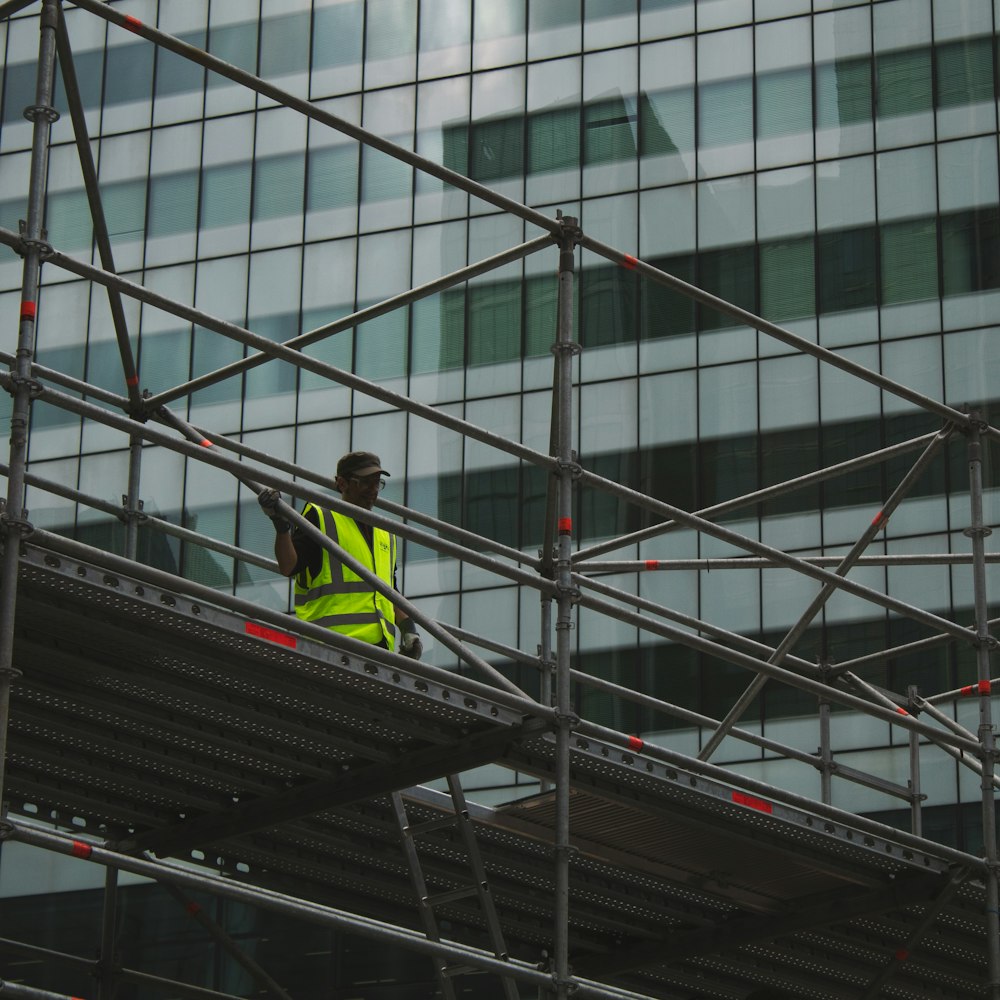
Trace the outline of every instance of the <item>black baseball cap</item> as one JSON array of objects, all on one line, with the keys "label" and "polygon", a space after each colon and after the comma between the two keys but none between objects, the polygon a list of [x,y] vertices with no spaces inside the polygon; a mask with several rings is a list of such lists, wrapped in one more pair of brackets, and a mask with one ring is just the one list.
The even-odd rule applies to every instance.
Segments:
[{"label": "black baseball cap", "polygon": [[345,478],[358,477],[365,477],[370,475],[379,474],[383,476],[391,475],[382,468],[379,456],[371,452],[363,451],[353,451],[342,456],[338,462],[336,472],[337,476]]}]

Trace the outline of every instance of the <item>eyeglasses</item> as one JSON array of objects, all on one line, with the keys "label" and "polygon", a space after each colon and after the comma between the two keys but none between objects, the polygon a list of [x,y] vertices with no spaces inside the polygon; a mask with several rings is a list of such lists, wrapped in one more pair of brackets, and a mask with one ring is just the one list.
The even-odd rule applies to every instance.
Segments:
[{"label": "eyeglasses", "polygon": [[380,493],[386,486],[386,479],[375,476],[361,477],[353,476],[349,479],[364,487],[375,485]]}]

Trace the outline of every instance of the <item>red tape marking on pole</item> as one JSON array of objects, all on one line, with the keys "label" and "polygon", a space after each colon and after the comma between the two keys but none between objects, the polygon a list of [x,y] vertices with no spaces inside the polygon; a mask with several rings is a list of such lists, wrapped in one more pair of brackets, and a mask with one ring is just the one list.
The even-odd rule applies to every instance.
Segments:
[{"label": "red tape marking on pole", "polygon": [[644,746],[644,742],[642,739],[635,736],[628,736],[628,745],[630,749],[636,752],[641,752]]},{"label": "red tape marking on pole", "polygon": [[658,560],[645,560],[645,570],[653,570],[658,569],[660,564]]},{"label": "red tape marking on pole", "polygon": [[199,443],[201,447],[209,448],[213,446],[213,444],[210,440],[206,439],[202,439]]},{"label": "red tape marking on pole", "polygon": [[992,682],[989,680],[980,680],[977,686],[979,694],[984,695],[990,694],[992,690]]},{"label": "red tape marking on pole", "polygon": [[622,262],[622,266],[629,270],[633,270],[637,266],[638,260],[637,258],[629,254],[625,254]]},{"label": "red tape marking on pole", "polygon": [[139,376],[137,375],[127,377],[126,382],[127,386],[132,387],[139,385]]},{"label": "red tape marking on pole", "polygon": [[123,27],[134,33],[138,33],[143,27],[142,21],[131,15],[125,15]]},{"label": "red tape marking on pole", "polygon": [[874,528],[882,524],[887,520],[885,516],[884,511],[879,511],[873,519],[871,523]]},{"label": "red tape marking on pole", "polygon": [[21,302],[20,309],[20,320],[34,320],[37,312],[37,307],[35,301],[25,300]]},{"label": "red tape marking on pole", "polygon": [[568,535],[572,534],[572,518],[560,518],[558,521],[558,528],[559,534]]},{"label": "red tape marking on pole", "polygon": [[71,847],[71,854],[76,857],[83,859],[90,859],[92,855],[92,847],[85,843],[74,840]]},{"label": "red tape marking on pole", "polygon": [[245,622],[245,630],[247,634],[293,648],[297,647],[297,639],[292,636],[275,629],[269,628],[253,622]]},{"label": "red tape marking on pole", "polygon": [[769,814],[773,812],[773,805],[767,801],[739,792],[732,792],[732,801],[738,804]]}]

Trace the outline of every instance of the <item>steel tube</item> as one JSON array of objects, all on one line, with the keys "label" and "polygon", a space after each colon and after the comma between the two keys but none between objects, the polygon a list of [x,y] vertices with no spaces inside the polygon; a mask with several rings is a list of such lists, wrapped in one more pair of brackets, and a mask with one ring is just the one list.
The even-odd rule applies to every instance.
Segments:
[{"label": "steel tube", "polygon": [[[936,635],[930,637],[845,661],[829,668],[832,677],[892,658],[923,651],[954,641],[952,635]],[[936,703],[977,693],[975,685],[929,696],[927,700]],[[1000,618],[994,618],[989,621],[991,628],[1000,625]]]},{"label": "steel tube", "polygon": [[[72,122],[75,140],[93,225],[93,236],[97,246],[102,266],[106,271],[117,272],[101,197],[97,170],[93,157],[82,100],[80,94],[71,46],[61,5],[57,5],[58,18],[56,36],[58,58]],[[109,305],[130,406],[133,413],[140,412],[143,401],[138,389],[138,377],[121,296],[118,290],[108,287],[107,292]]]},{"label": "steel tube", "polygon": [[411,672],[447,686],[458,687],[528,715],[554,721],[554,710],[532,700],[485,684],[472,678],[457,675],[451,671],[385,651],[346,636],[333,636],[329,630],[244,600],[220,592],[211,588],[85,545],[56,534],[36,528],[31,541],[46,550],[63,554],[70,558],[100,566],[127,577],[132,577],[173,593],[180,593],[206,604],[219,606],[249,619],[264,622],[281,631],[298,634],[326,645],[344,649],[358,656],[403,665]]},{"label": "steel tube", "polygon": [[131,17],[127,17],[116,9],[96,0],[81,0],[75,4],[134,34],[138,35],[306,116],[310,119],[328,126],[468,193],[554,235],[559,231],[559,223],[547,216],[441,165],[328,112],[307,101],[277,87],[260,78],[179,39]]},{"label": "steel tube", "polygon": [[969,643],[974,639],[969,631],[947,620],[853,582],[773,547],[712,523],[664,502],[647,497],[632,489],[580,469],[579,478],[583,483],[596,486],[625,499],[631,499],[639,505],[673,518],[699,531],[740,548],[774,560],[780,565],[794,570],[821,583],[831,583],[845,592],[864,599]]},{"label": "steel tube", "polygon": [[[263,469],[251,469],[209,448],[176,438],[147,424],[139,424],[82,400],[71,397],[49,388],[41,387],[38,391],[38,398],[120,430],[127,434],[137,434],[147,440],[231,473],[239,479],[246,478],[248,472],[258,482],[304,499],[353,515],[358,514],[359,509],[340,500],[304,487],[301,483],[279,479]],[[514,581],[537,589],[554,590],[553,584],[531,573],[451,543],[444,539],[380,515],[375,511],[364,511],[362,519],[434,550],[449,554]],[[11,375],[0,372],[0,386],[6,388],[12,385]]]},{"label": "steel tube", "polygon": [[[922,836],[922,814],[921,803],[926,796],[922,794],[921,783],[921,773],[920,746],[918,734],[912,731],[908,733],[909,750],[911,807],[911,832],[916,836]],[[916,687],[911,685],[908,690],[911,705],[915,705],[918,695]]]},{"label": "steel tube", "polygon": [[[284,346],[298,350],[436,293],[450,288],[509,263],[522,259],[552,244],[552,238],[546,234],[414,288],[284,342]],[[150,397],[146,402],[147,407],[154,408],[188,396],[201,389],[242,373],[270,360],[269,356],[261,354],[239,360],[166,391]]]},{"label": "steel tube", "polygon": [[579,241],[583,247],[611,261],[727,315],[802,352],[871,384],[963,428],[968,428],[971,420],[967,414],[946,405],[814,343],[731,303],[599,241],[583,235]]},{"label": "steel tube", "polygon": [[934,854],[978,873],[985,871],[986,862],[981,858],[938,843],[931,843],[899,829],[786,790],[744,775],[737,776],[725,768],[649,743],[644,743],[638,751],[632,744],[632,737],[581,719],[574,728],[577,735],[603,741],[628,752],[646,757],[682,771],[702,776],[730,787],[736,787],[773,802],[830,820],[843,826],[865,832],[923,853],[931,849]]},{"label": "steel tube", "polygon": [[[346,386],[378,400],[452,430],[518,458],[555,470],[557,462],[549,456],[422,403],[349,372],[337,368],[232,323],[225,322],[193,307],[177,302],[136,283],[54,250],[46,258],[47,263],[101,284],[115,286],[133,298],[240,343]],[[19,251],[23,250],[23,239],[17,234],[0,226],[0,241]]]},{"label": "steel tube", "polygon": [[570,675],[571,631],[573,627],[572,524],[574,494],[573,471],[573,357],[580,350],[573,340],[574,315],[573,310],[576,219],[565,218],[560,243],[558,282],[558,329],[553,351],[555,359],[554,438],[560,467],[556,503],[556,553],[553,568],[557,585],[556,602],[555,699],[556,709],[555,806],[554,968],[556,1000],[566,1000],[570,981],[569,942],[570,772],[569,746],[574,715]]},{"label": "steel tube", "polygon": [[[720,721],[593,675],[572,668],[570,675],[573,683],[614,695],[622,699],[660,712],[696,727],[716,728]],[[754,733],[736,728],[730,734],[733,738],[790,760],[794,760],[821,771],[824,765],[821,757],[798,749]],[[523,663],[545,673],[545,666],[538,657],[531,657],[521,651],[490,640],[486,640],[456,626],[447,624],[443,626],[464,640],[498,653],[514,661]],[[908,791],[899,786],[851,768],[839,766],[838,775],[841,779],[906,799],[910,798]],[[967,734],[971,740],[975,738],[972,734]]]},{"label": "steel tube", "polygon": [[[695,512],[698,516],[708,519],[749,506],[792,493],[799,489],[820,483],[852,471],[878,464],[924,446],[934,437],[936,432],[931,432],[925,435],[818,470],[814,472],[719,503]],[[660,535],[680,527],[676,521],[668,520],[644,529],[581,549],[575,555],[575,562],[578,564],[609,551],[613,551],[625,545],[643,541]]]},{"label": "steel tube", "polygon": [[[284,501],[279,501],[279,508],[285,518],[305,533],[310,539],[336,556],[339,561],[378,592],[384,596],[457,656],[479,671],[501,688],[524,698],[529,697],[521,689],[422,612],[411,602],[380,578]],[[247,479],[244,484],[253,489],[255,484]],[[347,514],[351,514],[351,505],[347,503]]]},{"label": "steel tube", "polygon": [[7,2],[0,4],[0,20],[7,19],[20,11],[35,2],[35,0],[7,0]]},{"label": "steel tube", "polygon": [[[834,570],[837,577],[844,577],[880,531],[949,438],[952,430],[948,427],[937,434],[899,483],[879,512]],[[836,590],[832,581],[824,584],[777,647],[769,661],[780,665]],[[737,699],[717,730],[709,739],[698,755],[701,759],[708,759],[721,743],[732,726],[743,714],[768,681],[765,675],[758,675]]]},{"label": "steel tube", "polygon": [[[142,510],[136,520],[137,526],[145,525],[174,537],[273,572],[277,572],[277,565],[274,559],[267,559],[254,552],[226,543],[175,524]],[[28,485],[84,505],[122,521],[126,518],[122,509],[104,500],[27,472],[24,481]],[[0,475],[6,475],[8,466],[0,462]]]},{"label": "steel tube", "polygon": [[[736,633],[731,632],[713,624],[660,605],[652,601],[578,574],[574,574],[574,583],[581,588],[600,594],[642,611],[647,611],[723,642],[730,643],[734,647],[756,656],[769,657],[774,653],[774,648]],[[785,662],[792,665],[803,674],[819,679],[820,673],[816,665],[802,658],[789,655]],[[609,610],[611,605],[605,605]]]},{"label": "steel tube", "polygon": [[35,105],[24,113],[33,124],[26,231],[15,373],[8,377],[13,398],[12,405],[6,505],[0,520],[0,530],[6,543],[0,563],[0,802],[4,797],[7,747],[12,687],[16,674],[13,659],[14,632],[18,573],[19,540],[28,527],[24,498],[24,480],[26,469],[31,403],[30,369],[35,350],[37,303],[41,276],[44,214],[49,145],[52,123],[58,116],[53,107],[58,0],[44,0],[40,21],[39,56],[36,76]]},{"label": "steel tube", "polygon": [[292,1000],[288,993],[261,967],[259,963],[226,932],[205,910],[201,905],[195,902],[174,884],[167,882],[159,883],[206,932],[209,936],[222,950],[247,971],[259,987],[279,1000]]},{"label": "steel tube", "polygon": [[[905,717],[871,702],[772,664],[710,641],[702,637],[665,624],[651,621],[643,616],[620,608],[614,610],[614,617],[619,621],[635,625],[650,632],[747,669],[764,673],[789,685],[811,693],[820,698],[824,697],[850,708],[905,728],[914,728],[926,736],[951,743],[955,746],[975,753],[979,752],[980,743],[943,733],[909,716]],[[606,610],[611,606],[582,595],[576,599],[579,606],[595,610]]]},{"label": "steel tube", "polygon": [[[385,499],[380,495],[374,506],[414,523],[433,528],[439,534],[471,548],[483,549],[508,558],[513,562],[537,568],[539,560],[531,557],[519,550],[486,537],[450,524],[425,513]],[[205,428],[192,424],[190,426],[206,440],[221,448],[262,463],[269,468],[287,472],[295,477],[332,491],[336,491],[335,478],[317,474],[284,460]]]},{"label": "steel tube", "polygon": [[105,871],[105,880],[101,932],[100,953],[97,965],[98,991],[98,1000],[113,1000],[117,989],[117,968],[118,964],[117,947],[118,901],[118,870],[112,866],[106,866]]},{"label": "steel tube", "polygon": [[983,523],[983,502],[981,424],[977,414],[972,413],[968,435],[968,459],[970,490],[970,525],[966,532],[971,541],[974,558],[973,582],[976,618],[976,646],[979,687],[979,736],[981,743],[980,756],[982,764],[981,790],[982,794],[982,834],[986,867],[986,899],[985,922],[986,946],[989,976],[989,996],[994,1000],[1000,1000],[1000,892],[995,795],[996,742],[992,714],[992,693],[990,653],[997,643],[990,634],[988,623],[985,562],[983,557],[985,537],[992,532]]},{"label": "steel tube", "polygon": [[[749,556],[728,558],[619,560],[588,561],[582,565],[576,563],[578,572],[588,575],[657,572],[690,570],[707,572],[732,569],[742,570],[746,569],[755,570],[781,568],[775,560]],[[972,565],[973,561],[971,554],[953,553],[930,553],[924,554],[877,555],[861,556],[854,562],[855,566],[887,567],[892,566],[939,566]],[[805,563],[825,568],[839,566],[844,558],[840,556],[799,556]],[[988,564],[1000,562],[1000,553],[986,553],[985,560]]]},{"label": "steel tube", "polygon": [[[398,928],[374,919],[348,913],[333,907],[297,899],[276,891],[245,885],[228,878],[161,861],[153,862],[112,851],[97,844],[29,826],[23,823],[4,821],[2,826],[12,839],[60,854],[82,858],[97,864],[108,865],[159,881],[167,881],[184,888],[204,891],[300,919],[393,944],[428,955],[442,955],[455,958],[464,964],[495,974],[512,976],[522,981],[544,986],[551,985],[551,978],[531,965],[513,960],[503,961],[486,952],[456,943],[428,941],[421,933]],[[640,995],[576,978],[574,994],[606,1000],[648,1000]]]},{"label": "steel tube", "polygon": [[[118,394],[75,378],[66,374],[33,362],[31,368],[32,377],[44,379],[79,393],[82,396],[90,397],[112,405],[124,412],[128,411],[129,402],[127,398]],[[6,352],[0,351],[0,361],[11,366],[17,362],[15,356]]]}]

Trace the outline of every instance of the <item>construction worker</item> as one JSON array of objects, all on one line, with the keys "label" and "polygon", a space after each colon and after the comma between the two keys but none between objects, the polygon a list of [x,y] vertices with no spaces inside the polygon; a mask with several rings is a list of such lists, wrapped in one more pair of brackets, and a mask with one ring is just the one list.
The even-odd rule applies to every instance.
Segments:
[{"label": "construction worker", "polygon": [[[296,615],[301,619],[391,651],[396,648],[394,627],[400,631],[399,652],[418,660],[422,653],[422,643],[414,623],[408,616],[300,528],[294,530],[278,509],[279,492],[265,488],[258,496],[259,505],[275,526],[274,552],[281,574],[295,578],[294,593]],[[396,538],[387,531],[346,515],[308,503],[302,516],[385,583],[395,588]],[[378,456],[370,452],[354,451],[342,456],[337,465],[335,484],[344,501],[370,511],[388,476]]]}]

